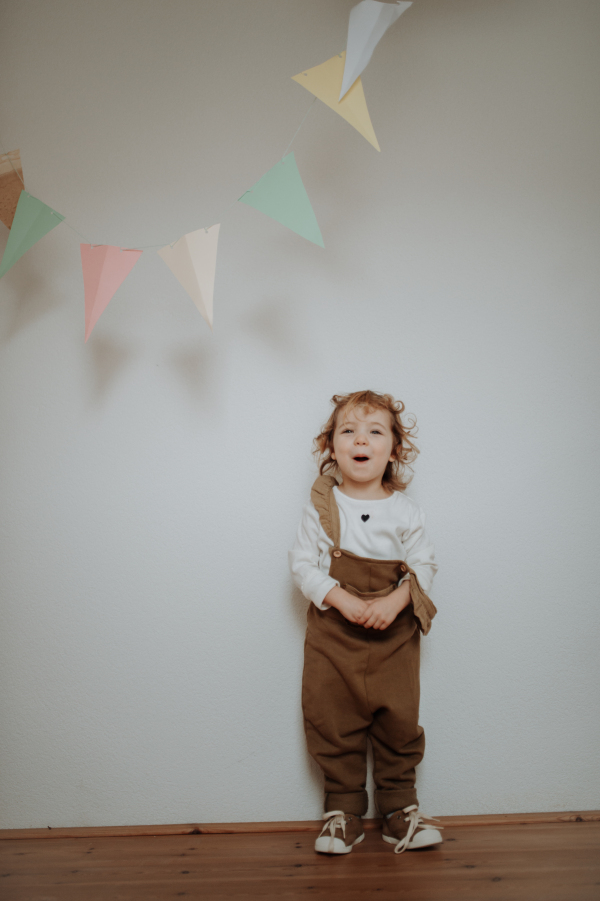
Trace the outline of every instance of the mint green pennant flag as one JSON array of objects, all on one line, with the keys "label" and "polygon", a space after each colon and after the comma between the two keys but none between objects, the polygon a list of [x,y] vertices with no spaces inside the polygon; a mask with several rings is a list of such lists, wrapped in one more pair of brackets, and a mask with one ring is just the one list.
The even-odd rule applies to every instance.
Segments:
[{"label": "mint green pennant flag", "polygon": [[323,239],[316,218],[296,164],[294,153],[292,152],[272,168],[249,190],[238,200],[259,210],[317,245],[324,247]]},{"label": "mint green pennant flag", "polygon": [[23,190],[20,195],[8,240],[0,265],[0,278],[38,241],[52,229],[66,218]]}]

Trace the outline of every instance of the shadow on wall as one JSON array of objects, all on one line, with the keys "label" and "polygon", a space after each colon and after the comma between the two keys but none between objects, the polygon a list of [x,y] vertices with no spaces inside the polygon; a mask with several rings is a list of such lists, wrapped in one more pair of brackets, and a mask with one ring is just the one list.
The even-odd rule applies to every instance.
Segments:
[{"label": "shadow on wall", "polygon": [[240,318],[240,330],[246,334],[255,337],[278,357],[286,361],[303,360],[306,356],[307,342],[296,317],[294,303],[291,299],[279,296],[275,297],[263,298],[259,303]]},{"label": "shadow on wall", "polygon": [[91,364],[90,368],[93,381],[92,386],[92,393],[93,399],[97,404],[104,400],[108,392],[122,372],[126,365],[131,362],[135,354],[135,350],[132,346],[110,336],[92,335],[86,346]]},{"label": "shadow on wall", "polygon": [[203,344],[196,343],[186,346],[179,346],[170,352],[167,358],[167,362],[180,382],[185,386],[188,397],[196,407],[216,409],[220,401],[219,394],[215,389],[219,383],[219,379],[215,377],[217,366],[220,362],[214,340],[211,335]]},{"label": "shadow on wall", "polygon": [[[188,398],[196,409],[215,411],[223,399],[217,387],[224,385],[219,372],[227,363],[227,339],[218,341],[206,328],[205,333],[190,344],[178,343],[166,353],[165,365],[185,389]],[[261,357],[266,352],[281,360],[303,360],[306,354],[306,344],[295,319],[291,301],[279,298],[270,298],[264,300],[243,316],[236,332],[249,336]],[[86,345],[91,363],[94,401],[100,403],[139,350],[116,337],[94,333]]]},{"label": "shadow on wall", "polygon": [[[0,281],[2,292],[6,299],[11,298],[13,303],[3,301],[6,311],[6,324],[4,337],[6,342],[47,314],[55,311],[64,300],[64,296],[58,293],[53,288],[52,272],[49,268],[50,264],[50,257],[44,266],[36,267],[31,255],[25,266],[20,259],[3,277]],[[6,241],[3,241],[0,251],[0,259],[4,252]],[[8,240],[8,230],[2,229],[6,234],[6,240]],[[56,255],[51,259],[57,259]]]},{"label": "shadow on wall", "polygon": [[[216,349],[208,343],[200,346],[196,343],[188,346],[178,345],[167,354],[166,366],[175,376],[179,384],[184,386],[188,397],[195,407],[206,410],[207,405],[214,409],[220,401],[214,389],[219,380],[215,378],[215,367],[217,363]],[[85,347],[89,355],[91,376],[93,381],[92,393],[94,402],[98,404],[103,401],[110,390],[117,382],[126,367],[141,355],[139,347],[115,337],[97,334],[92,336]],[[155,366],[160,366],[161,362],[156,362]]]}]

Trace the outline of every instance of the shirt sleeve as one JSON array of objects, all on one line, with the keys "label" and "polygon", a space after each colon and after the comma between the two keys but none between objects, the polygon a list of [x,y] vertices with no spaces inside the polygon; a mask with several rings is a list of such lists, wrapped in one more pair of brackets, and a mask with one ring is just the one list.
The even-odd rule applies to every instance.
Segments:
[{"label": "shirt sleeve", "polygon": [[416,503],[410,515],[409,526],[401,533],[401,539],[406,552],[406,562],[414,571],[421,587],[426,594],[430,592],[434,577],[438,568],[434,558],[434,547],[425,529],[426,518],[423,510]]},{"label": "shirt sleeve", "polygon": [[[321,527],[318,513],[311,501],[304,508],[293,547],[288,554],[290,570],[294,582],[306,598],[313,602],[318,607],[323,610],[329,609],[330,605],[323,603],[324,598],[332,588],[340,583],[331,577],[321,567],[325,554],[329,562],[329,550],[326,536]],[[323,548],[319,548],[320,538]]]}]

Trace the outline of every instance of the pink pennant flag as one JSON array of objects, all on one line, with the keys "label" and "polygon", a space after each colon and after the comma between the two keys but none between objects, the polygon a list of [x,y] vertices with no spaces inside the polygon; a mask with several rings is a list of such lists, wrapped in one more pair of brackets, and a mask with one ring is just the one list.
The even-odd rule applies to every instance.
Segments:
[{"label": "pink pennant flag", "polygon": [[95,325],[116,291],[131,271],[141,254],[141,250],[119,248],[120,246],[80,244],[84,283],[85,301],[85,341],[86,343]]}]

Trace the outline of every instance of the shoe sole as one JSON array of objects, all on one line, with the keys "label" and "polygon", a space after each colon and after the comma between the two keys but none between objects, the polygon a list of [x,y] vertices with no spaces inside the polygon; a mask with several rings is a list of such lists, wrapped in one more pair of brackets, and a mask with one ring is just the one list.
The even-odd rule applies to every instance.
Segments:
[{"label": "shoe sole", "polygon": [[319,853],[334,854],[346,854],[351,852],[354,846],[363,841],[365,837],[364,831],[351,845],[347,845],[339,838],[333,838],[333,849],[331,846],[331,837],[322,836],[318,837],[315,842],[315,851]]},{"label": "shoe sole", "polygon": [[[419,849],[443,842],[443,840],[439,831],[435,829],[429,829],[418,832],[405,849],[407,850]],[[392,836],[382,835],[383,841],[388,843],[397,845],[400,840]]]}]

